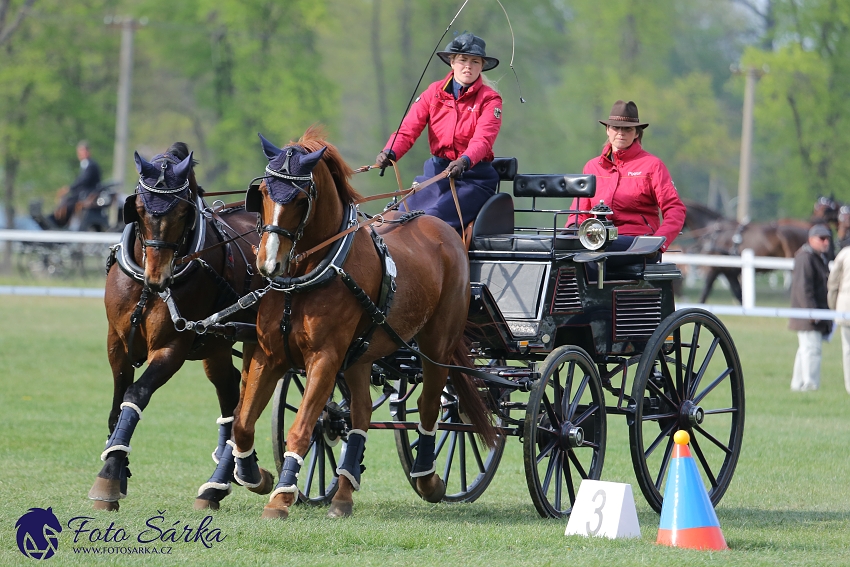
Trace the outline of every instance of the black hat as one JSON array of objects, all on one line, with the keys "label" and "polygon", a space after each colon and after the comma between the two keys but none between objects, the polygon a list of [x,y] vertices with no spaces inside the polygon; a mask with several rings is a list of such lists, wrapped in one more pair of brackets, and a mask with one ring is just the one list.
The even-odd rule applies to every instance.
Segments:
[{"label": "black hat", "polygon": [[445,50],[436,53],[447,65],[451,65],[450,56],[459,54],[463,54],[481,57],[484,62],[482,71],[488,71],[498,66],[499,60],[495,58],[486,56],[485,49],[486,44],[483,39],[468,32],[464,33],[456,37],[446,46]]},{"label": "black hat", "polygon": [[633,101],[625,102],[619,99],[613,106],[608,120],[599,120],[600,123],[607,126],[632,127],[647,127],[649,123],[641,123],[638,116],[638,109],[636,105]]}]

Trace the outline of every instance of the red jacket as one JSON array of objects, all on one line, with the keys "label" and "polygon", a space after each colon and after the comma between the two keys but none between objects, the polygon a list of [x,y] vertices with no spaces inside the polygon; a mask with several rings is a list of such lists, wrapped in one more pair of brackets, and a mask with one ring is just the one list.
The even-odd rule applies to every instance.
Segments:
[{"label": "red jacket", "polygon": [[501,127],[502,99],[496,91],[484,85],[480,76],[456,101],[451,92],[451,71],[443,80],[432,83],[421,96],[416,99],[402,123],[397,136],[391,135],[384,149],[393,149],[398,160],[410,149],[427,124],[430,149],[433,155],[451,160],[457,159],[464,154],[471,160],[470,168],[480,161],[492,161],[494,157],[492,148]]},{"label": "red jacket", "polygon": [[[642,149],[638,140],[625,150],[611,153],[611,144],[606,144],[601,155],[587,162],[582,173],[596,175],[596,192],[593,198],[574,199],[573,209],[589,210],[602,200],[614,211],[612,220],[621,235],[651,235],[667,237],[661,251],[666,251],[678,235],[684,225],[686,209],[679,196],[666,167],[660,159]],[[577,215],[579,223],[591,215]],[[659,220],[659,210],[664,221]],[[571,223],[576,216],[570,216]]]}]

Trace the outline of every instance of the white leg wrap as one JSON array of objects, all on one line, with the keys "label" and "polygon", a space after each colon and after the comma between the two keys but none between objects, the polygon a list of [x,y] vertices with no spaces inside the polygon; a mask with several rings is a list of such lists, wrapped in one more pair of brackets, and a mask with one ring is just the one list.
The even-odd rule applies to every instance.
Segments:
[{"label": "white leg wrap", "polygon": [[232,422],[234,421],[234,416],[233,416],[225,418],[226,417],[220,417],[216,419],[216,423],[220,425]]},{"label": "white leg wrap", "polygon": [[109,453],[116,451],[123,451],[129,454],[132,448],[128,445],[127,446],[123,445],[115,445],[108,448],[102,452],[101,457],[101,461],[105,461]]},{"label": "white leg wrap", "polygon": [[412,472],[410,473],[410,477],[412,478],[416,478],[426,476],[435,472],[436,468],[436,461],[435,459],[434,463],[430,469],[426,471],[416,473]]},{"label": "white leg wrap", "polygon": [[366,432],[360,429],[351,429],[348,433],[350,434],[348,435],[355,434],[359,435],[365,438],[364,439],[364,440],[368,440]]},{"label": "white leg wrap", "polygon": [[337,468],[336,471],[339,476],[343,476],[349,480],[356,491],[360,491],[360,485],[355,479],[353,475],[348,471],[344,470],[340,468]]},{"label": "white leg wrap", "polygon": [[230,494],[232,489],[230,483],[220,483],[209,482],[202,484],[198,491],[198,496],[200,496],[205,490],[210,489],[225,490],[228,495]]},{"label": "white leg wrap", "polygon": [[425,430],[422,425],[421,422],[418,424],[417,429],[420,434],[431,436],[435,436],[439,428],[439,421],[437,421],[434,426],[434,430],[432,431]]},{"label": "white leg wrap", "polygon": [[226,442],[233,447],[233,453],[234,457],[239,458],[245,458],[249,456],[254,453],[254,448],[253,446],[248,450],[244,452],[237,451],[236,444],[229,440]]},{"label": "white leg wrap", "polygon": [[119,407],[120,409],[124,409],[126,407],[130,408],[137,412],[138,415],[140,420],[142,419],[142,410],[135,404],[131,402],[123,402]]},{"label": "white leg wrap", "polygon": [[271,502],[276,495],[284,493],[298,493],[298,488],[295,484],[291,486],[276,488],[270,495],[269,501]]},{"label": "white leg wrap", "polygon": [[288,451],[284,453],[284,459],[288,457],[290,457],[294,458],[297,462],[299,466],[303,466],[304,462],[302,457],[296,453]]}]

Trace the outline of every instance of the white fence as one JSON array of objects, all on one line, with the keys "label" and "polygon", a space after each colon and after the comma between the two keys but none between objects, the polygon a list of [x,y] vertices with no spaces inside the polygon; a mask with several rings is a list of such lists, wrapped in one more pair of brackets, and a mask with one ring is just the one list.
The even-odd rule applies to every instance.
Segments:
[{"label": "white fence", "polygon": [[[740,256],[732,256],[668,253],[664,254],[663,260],[679,265],[741,268],[742,305],[687,304],[677,303],[678,308],[699,307],[717,314],[751,316],[831,320],[841,320],[850,319],[850,312],[838,312],[830,310],[756,307],[755,270],[759,269],[793,271],[794,260],[789,258],[756,257],[751,249],[745,249]],[[0,241],[71,243],[92,243],[113,244],[118,242],[121,235],[117,233],[105,233],[62,231],[29,231],[0,229]],[[77,288],[7,286],[0,286],[0,295],[42,295],[88,297],[103,297],[103,290],[98,288],[83,289]]]}]

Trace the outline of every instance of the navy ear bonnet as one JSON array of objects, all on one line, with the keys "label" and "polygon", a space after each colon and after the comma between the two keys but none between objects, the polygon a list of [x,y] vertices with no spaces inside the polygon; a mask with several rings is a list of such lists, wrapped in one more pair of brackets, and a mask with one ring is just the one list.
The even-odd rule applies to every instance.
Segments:
[{"label": "navy ear bonnet", "polygon": [[259,133],[264,153],[269,162],[265,169],[264,179],[270,196],[275,203],[284,204],[291,202],[301,190],[307,189],[312,182],[312,172],[316,165],[322,157],[327,147],[321,149],[311,153],[307,153],[299,146],[288,146],[279,150]]},{"label": "navy ear bonnet", "polygon": [[193,157],[191,151],[185,160],[181,161],[170,153],[156,155],[149,163],[136,152],[134,152],[136,168],[140,175],[137,187],[137,193],[141,196],[146,210],[152,215],[163,215],[173,209],[180,200],[186,200],[189,189],[189,175],[192,171]]}]

